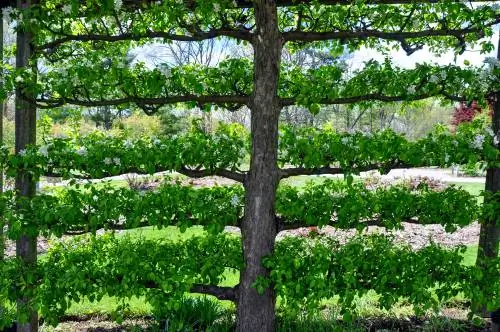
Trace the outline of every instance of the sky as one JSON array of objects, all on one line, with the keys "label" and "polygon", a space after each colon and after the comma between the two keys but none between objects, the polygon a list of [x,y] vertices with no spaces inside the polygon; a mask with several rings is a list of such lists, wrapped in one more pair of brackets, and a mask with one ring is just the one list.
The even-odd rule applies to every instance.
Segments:
[{"label": "sky", "polygon": [[[470,65],[481,66],[486,57],[496,57],[497,47],[499,38],[498,29],[496,29],[492,38],[492,42],[495,48],[490,54],[481,54],[479,46],[474,49],[469,49],[455,59],[453,52],[448,52],[439,56],[437,56],[431,53],[428,48],[425,48],[416,52],[409,56],[402,50],[390,52],[389,56],[394,64],[406,68],[410,68],[414,67],[416,63],[424,63],[422,62],[436,63],[440,65],[444,65],[453,64],[463,66],[465,60],[469,61]],[[383,61],[385,57],[382,53],[369,49],[363,49],[356,52],[350,60],[351,67],[355,69],[363,67],[363,62],[373,59],[380,61]]]}]

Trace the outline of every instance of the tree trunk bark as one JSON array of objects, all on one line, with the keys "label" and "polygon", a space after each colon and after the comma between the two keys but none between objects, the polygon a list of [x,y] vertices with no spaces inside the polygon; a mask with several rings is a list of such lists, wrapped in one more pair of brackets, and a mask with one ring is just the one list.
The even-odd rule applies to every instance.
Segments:
[{"label": "tree trunk bark", "polygon": [[[5,224],[4,220],[3,215],[0,215],[0,261],[3,261],[4,257],[5,246],[4,231]],[[0,97],[0,146],[3,146],[3,124],[4,114],[5,100]],[[3,27],[4,23],[3,16],[2,14],[0,17],[0,63],[3,64],[3,53],[4,45],[3,41],[4,31]],[[3,166],[0,166],[0,195],[3,194],[4,185],[4,181]],[[4,83],[3,70],[0,74],[0,84]]]},{"label": "tree trunk bark", "polygon": [[[26,101],[26,98],[34,98],[25,93],[21,88],[16,88],[16,95],[15,126],[15,145],[16,153],[26,148],[27,145],[36,144],[36,108],[33,104]],[[32,302],[32,298],[23,295],[17,300],[18,314],[17,332],[34,332],[38,331],[38,314]],[[36,244],[36,238],[23,233],[16,243],[16,255],[27,267],[22,273],[28,274],[31,269],[35,268],[37,259]],[[31,32],[26,31],[21,28],[17,33],[16,68],[22,68],[30,66],[30,59],[33,54],[33,36]],[[22,172],[18,172],[15,183],[16,192],[19,196],[30,197],[34,196],[36,189],[36,184],[33,178],[28,173]],[[17,5],[18,9],[25,9],[34,5],[37,0],[18,0]],[[31,292],[36,290],[36,284],[28,284],[26,291]],[[27,314],[27,322],[22,322],[21,318]],[[24,280],[30,280],[26,275]]]},{"label": "tree trunk bark", "polygon": [[[476,266],[482,268],[485,274],[490,260],[494,259],[498,257],[499,251],[500,232],[499,221],[500,216],[492,216],[491,218],[482,220],[480,228],[480,235]],[[485,189],[487,193],[492,194],[498,193],[500,190],[500,168],[496,167],[489,167],[487,171]],[[500,92],[497,92],[492,96],[493,110],[492,129],[496,136],[500,138]],[[485,204],[488,203],[500,204],[499,198],[489,197],[485,197]],[[493,330],[499,330],[499,326],[498,322],[493,321]],[[497,59],[500,60],[500,39],[497,48]],[[498,317],[499,308],[497,308],[496,314]],[[486,313],[486,308],[483,308],[483,312]],[[498,277],[498,275],[490,277]]]},{"label": "tree trunk bark", "polygon": [[254,3],[257,33],[253,42],[254,50],[254,89],[250,104],[251,114],[251,126],[252,152],[250,164],[250,169],[245,182],[246,197],[245,206],[245,214],[242,226],[242,241],[245,265],[240,277],[238,304],[237,331],[245,332],[256,331],[263,332],[275,330],[275,306],[276,298],[275,293],[271,288],[266,289],[262,295],[252,286],[259,276],[265,277],[269,276],[269,271],[262,266],[261,262],[263,257],[273,253],[277,228],[275,221],[275,203],[276,191],[279,181],[279,172],[277,164],[278,123],[281,107],[277,92],[283,40],[278,28],[276,2],[269,0],[256,0]]}]

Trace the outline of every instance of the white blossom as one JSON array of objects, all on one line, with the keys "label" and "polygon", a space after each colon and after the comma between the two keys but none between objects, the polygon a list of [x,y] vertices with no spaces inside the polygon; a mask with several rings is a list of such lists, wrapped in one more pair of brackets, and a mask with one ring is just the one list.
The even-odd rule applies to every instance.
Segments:
[{"label": "white blossom", "polygon": [[345,145],[348,145],[350,141],[349,137],[344,137],[341,139],[341,143]]},{"label": "white blossom", "polygon": [[126,140],[125,140],[123,144],[125,148],[130,149],[134,147],[134,145],[132,141],[133,140],[128,139]]},{"label": "white blossom", "polygon": [[82,156],[86,156],[87,154],[87,148],[85,147],[81,147],[75,152],[79,155]]},{"label": "white blossom", "polygon": [[499,135],[496,135],[493,140],[493,144],[496,146],[500,145],[499,144],[499,140],[500,142],[499,137]]},{"label": "white blossom", "polygon": [[113,163],[112,159],[108,157],[107,156],[104,160],[104,163],[107,165],[109,165]]},{"label": "white blossom", "polygon": [[499,66],[500,66],[500,60],[499,60],[495,57],[486,57],[483,62],[486,64],[488,64],[494,67]]},{"label": "white blossom", "polygon": [[117,165],[121,165],[121,161],[120,158],[113,158],[113,163],[115,163]]},{"label": "white blossom", "polygon": [[238,196],[237,195],[233,195],[231,199],[231,204],[234,208],[235,207],[239,204],[240,200]]},{"label": "white blossom", "polygon": [[48,145],[44,145],[39,148],[39,152],[42,156],[47,157],[48,157],[48,150],[49,146]]},{"label": "white blossom", "polygon": [[21,149],[18,153],[18,155],[22,157],[26,156],[27,153],[25,149]]},{"label": "white blossom", "polygon": [[218,3],[214,3],[213,5],[213,9],[215,13],[220,12],[221,8],[220,9],[220,4]]},{"label": "white blossom", "polygon": [[496,136],[495,135],[494,130],[493,132],[492,128],[489,127],[487,128],[486,129],[487,134],[491,136],[492,137]]},{"label": "white blossom", "polygon": [[114,7],[116,11],[118,11],[122,8],[123,4],[123,1],[121,0],[115,0],[114,3]]},{"label": "white blossom", "polygon": [[481,149],[483,148],[483,144],[485,139],[485,136],[483,135],[477,135],[474,139],[474,141],[470,143],[472,148]]},{"label": "white blossom", "polygon": [[161,143],[161,141],[157,138],[156,138],[153,140],[153,144],[156,145],[162,144]]},{"label": "white blossom", "polygon": [[364,137],[369,138],[373,138],[373,135],[371,131],[364,131],[363,134]]},{"label": "white blossom", "polygon": [[435,84],[439,82],[439,78],[435,75],[433,75],[429,78],[429,82],[432,83],[434,83]]},{"label": "white blossom", "polygon": [[416,92],[416,87],[412,85],[413,86],[409,86],[407,90],[408,93],[411,94],[415,94]]},{"label": "white blossom", "polygon": [[126,217],[124,215],[120,214],[118,220],[120,223],[125,223],[126,221]]},{"label": "white blossom", "polygon": [[8,23],[6,24],[10,23],[12,13],[16,10],[11,7],[6,7],[2,9],[2,13],[4,21]]},{"label": "white blossom", "polygon": [[64,13],[66,15],[70,15],[72,13],[72,9],[71,5],[67,4],[62,7],[63,14]]},{"label": "white blossom", "polygon": [[[95,212],[95,209],[89,205],[85,205],[81,210],[82,212],[87,214]],[[95,197],[94,200],[97,200],[98,199],[97,196],[93,196]]]},{"label": "white blossom", "polygon": [[99,199],[97,195],[94,195],[93,198],[94,201],[98,201],[98,199]]},{"label": "white blossom", "polygon": [[22,83],[24,80],[22,76],[16,76],[15,78],[15,82],[18,83]]}]

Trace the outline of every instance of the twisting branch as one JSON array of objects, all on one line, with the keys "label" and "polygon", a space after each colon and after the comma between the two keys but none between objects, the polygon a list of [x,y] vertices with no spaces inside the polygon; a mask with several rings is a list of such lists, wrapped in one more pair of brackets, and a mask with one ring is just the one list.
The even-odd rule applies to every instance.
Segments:
[{"label": "twisting branch", "polygon": [[[415,101],[425,99],[439,95],[441,95],[452,101],[463,101],[467,100],[463,97],[446,94],[445,92],[441,91],[433,94],[428,93],[420,94],[409,96],[405,96],[401,95],[397,96],[390,96],[378,93],[372,93],[364,95],[348,97],[342,97],[330,99],[326,98],[317,101],[318,104],[330,105],[341,104],[350,104],[368,101],[396,102],[399,101]],[[295,98],[281,98],[281,106],[290,106],[298,104]]]},{"label": "twisting branch", "polygon": [[[215,297],[220,300],[228,300],[236,303],[238,298],[238,290],[239,286],[237,285],[233,287],[225,287],[213,285],[193,284],[190,290],[191,293],[195,293],[211,295]],[[155,281],[148,280],[144,280],[140,283],[146,288],[153,289],[158,289],[162,287]],[[116,281],[120,284],[123,280],[123,276],[117,276]]]},{"label": "twisting branch", "polygon": [[39,51],[53,49],[65,43],[73,41],[83,42],[92,41],[114,42],[131,40],[138,41],[143,39],[160,38],[165,40],[180,41],[201,41],[221,37],[227,37],[249,41],[252,39],[252,33],[242,29],[237,30],[229,29],[215,29],[204,32],[202,31],[197,31],[190,35],[173,34],[162,31],[153,31],[149,30],[141,34],[131,33],[123,33],[115,35],[107,34],[82,34],[78,35],[62,34],[65,36],[47,43],[38,46],[35,50]]},{"label": "twisting branch", "polygon": [[[280,170],[280,179],[288,178],[292,176],[309,175],[317,175],[328,174],[333,175],[346,173],[347,169],[327,166],[329,167],[313,168],[306,168],[302,167],[294,168],[286,168]],[[349,169],[352,173],[366,172],[372,170],[380,170],[384,173],[386,173],[392,169],[403,168],[407,168],[411,166],[399,161],[395,161],[391,163],[379,164],[372,164],[364,166],[358,167],[353,167]]]},{"label": "twisting branch", "polygon": [[239,286],[237,285],[234,287],[224,287],[220,286],[210,285],[194,284],[189,292],[194,293],[205,294],[214,296],[220,300],[228,300],[236,303],[238,300],[238,290]]},{"label": "twisting branch", "polygon": [[[337,39],[356,39],[377,38],[398,41],[408,45],[406,41],[408,39],[427,37],[449,36],[457,38],[460,42],[464,37],[464,35],[472,33],[482,33],[482,29],[478,28],[466,28],[464,29],[433,29],[410,32],[400,32],[402,31],[391,32],[375,30],[345,31],[335,31],[319,32],[291,31],[283,33],[283,37],[285,41],[291,41],[308,42]],[[500,17],[495,19],[484,26],[492,26],[500,22]]]},{"label": "twisting branch", "polygon": [[[295,230],[300,228],[313,227],[318,225],[311,225],[304,222],[299,222],[295,221],[293,222],[289,222],[280,216],[276,216],[276,223],[278,232],[288,230]],[[361,220],[360,219],[359,223],[365,226],[374,226],[385,227],[386,225],[382,222],[380,218],[373,218],[375,219]],[[330,226],[341,229],[353,229],[358,227],[353,225],[348,227],[336,225],[336,222],[333,218],[332,221],[329,225]],[[409,218],[401,221],[405,223],[417,224],[421,224],[418,219],[414,218]]]},{"label": "twisting branch", "polygon": [[[443,0],[365,0],[364,3],[373,5],[382,4],[397,4],[408,5],[416,3],[437,3]],[[277,0],[276,2],[278,7],[285,7],[296,6],[304,4],[311,4],[312,0]],[[325,5],[352,5],[353,1],[351,0],[319,0],[313,2]],[[123,3],[130,8],[139,8],[146,3],[154,3],[154,0],[124,0]],[[252,8],[253,4],[252,0],[234,0],[238,8]],[[494,2],[498,0],[468,0],[471,2]],[[186,4],[194,3],[193,1],[185,0]],[[459,2],[459,0],[455,0],[451,2]],[[14,0],[9,0],[14,3]]]},{"label": "twisting branch", "polygon": [[170,104],[189,102],[195,102],[200,105],[207,104],[215,104],[217,105],[232,104],[248,105],[249,97],[241,95],[218,95],[208,96],[184,95],[182,96],[172,96],[152,98],[145,98],[130,96],[121,98],[102,100],[85,100],[73,98],[57,98],[53,99],[41,97],[36,100],[36,104],[38,108],[47,109],[62,106],[66,104],[70,104],[88,107],[111,106],[134,103],[140,107],[152,110],[150,113],[154,113],[158,108],[152,106],[160,106]]},{"label": "twisting branch", "polygon": [[203,170],[191,169],[183,167],[176,172],[187,176],[193,178],[198,178],[210,176],[219,176],[223,177],[242,183],[244,182],[246,176],[245,173],[229,171],[224,169],[214,170],[209,170],[205,169]]},{"label": "twisting branch", "polygon": [[[207,170],[198,170],[190,169],[184,166],[177,170],[173,170],[163,167],[156,167],[153,172],[156,173],[170,171],[174,171],[192,178],[201,178],[211,176],[218,176],[223,177],[242,183],[245,181],[246,174],[242,172],[235,172],[223,169]],[[84,180],[95,179],[99,179],[119,175],[117,174],[107,172],[103,172],[99,178],[94,174],[91,176],[87,174],[72,174],[71,178]],[[120,170],[120,174],[127,174],[131,173],[142,174],[149,174],[150,170],[140,169],[133,167]],[[66,175],[56,170],[51,169],[43,173],[44,176],[51,177],[63,177]]]}]

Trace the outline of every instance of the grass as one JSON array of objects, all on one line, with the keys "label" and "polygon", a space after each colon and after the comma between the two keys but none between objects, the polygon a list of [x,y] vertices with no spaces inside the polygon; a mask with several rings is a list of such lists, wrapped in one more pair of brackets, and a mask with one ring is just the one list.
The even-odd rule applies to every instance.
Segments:
[{"label": "grass", "polygon": [[485,190],[485,184],[483,183],[479,183],[459,182],[450,182],[449,184],[455,185],[467,191],[471,194],[478,197],[478,202],[481,203],[483,202],[483,198],[484,197],[480,196],[481,192]]}]

